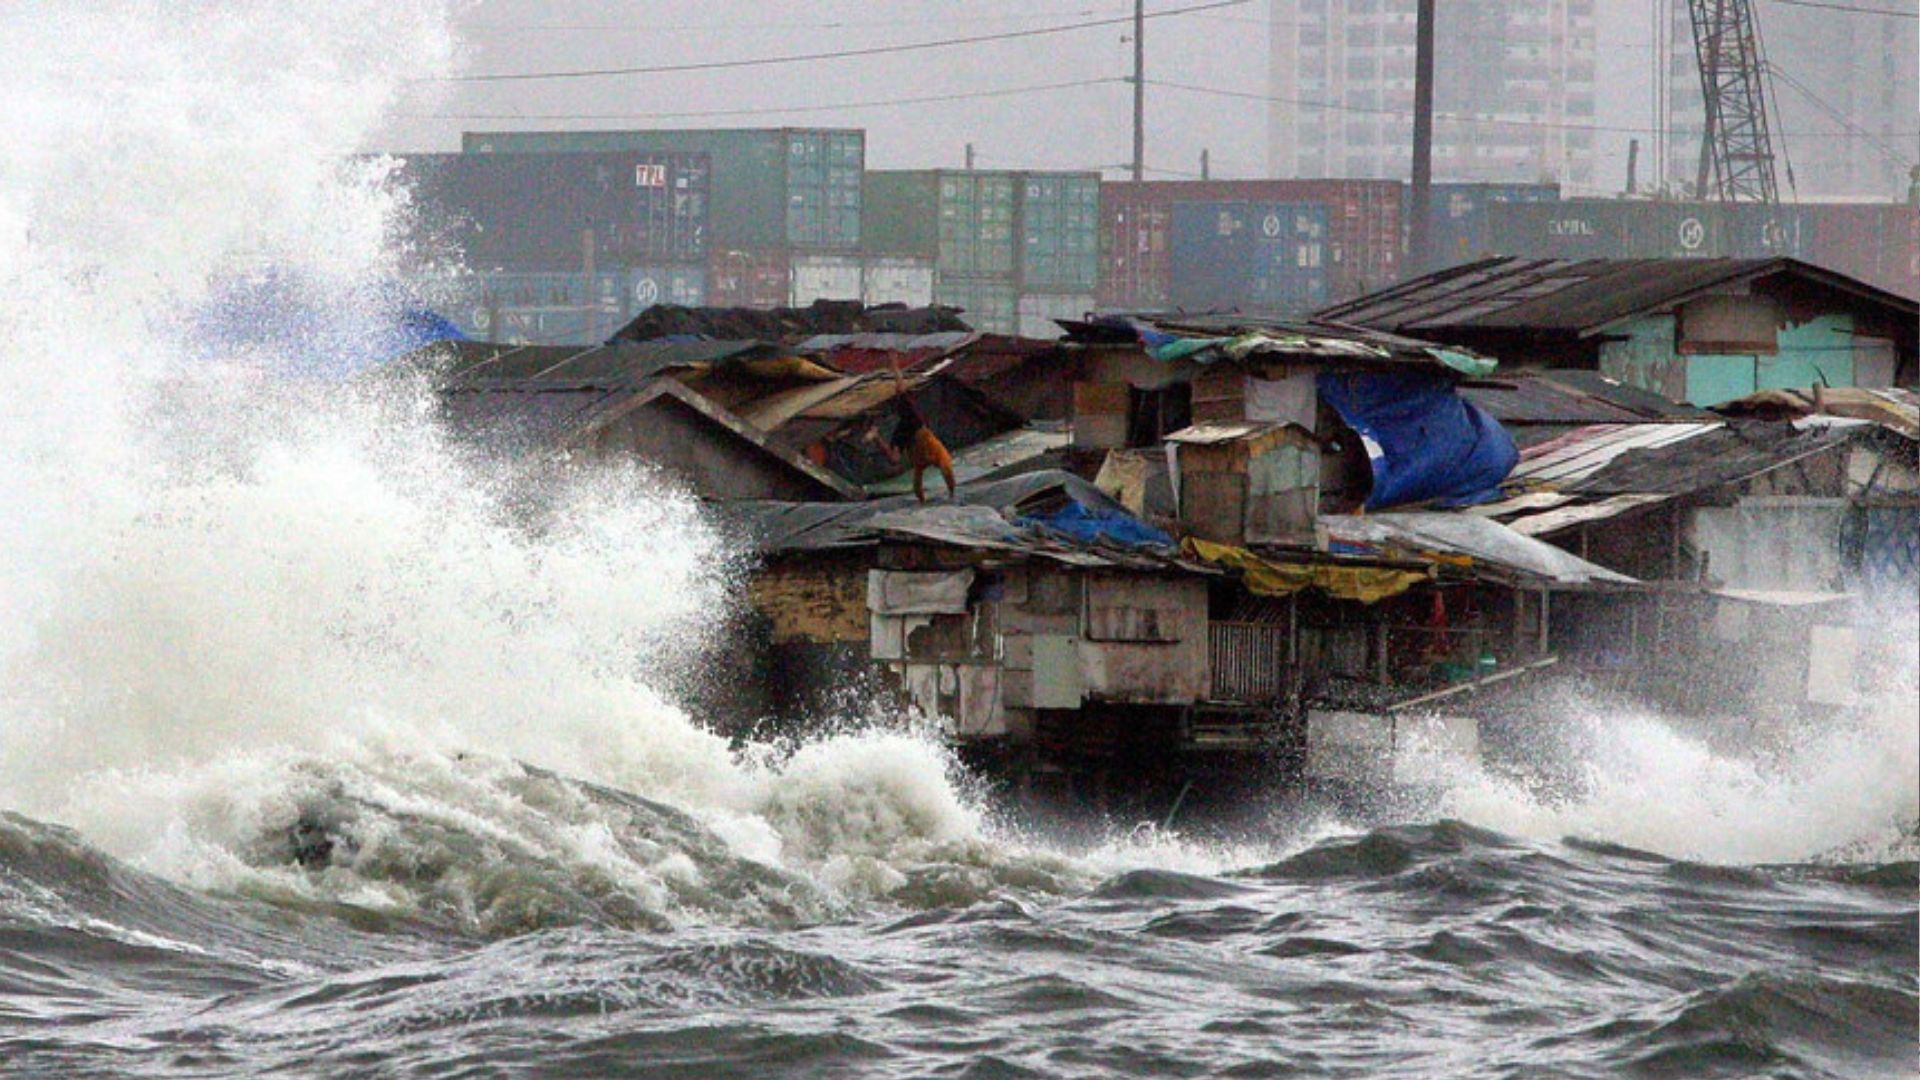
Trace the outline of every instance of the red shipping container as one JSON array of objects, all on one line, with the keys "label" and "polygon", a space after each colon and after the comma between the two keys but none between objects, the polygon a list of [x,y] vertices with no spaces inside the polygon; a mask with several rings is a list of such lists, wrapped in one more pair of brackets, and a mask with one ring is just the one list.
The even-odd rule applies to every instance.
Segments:
[{"label": "red shipping container", "polygon": [[1103,308],[1150,310],[1167,306],[1170,293],[1170,252],[1171,206],[1135,189],[1147,185],[1103,184],[1101,195],[1101,266],[1096,302]]},{"label": "red shipping container", "polygon": [[1330,303],[1350,298],[1397,283],[1402,268],[1402,183],[1395,181],[1359,180],[1211,180],[1193,181],[1106,182],[1102,184],[1102,279],[1100,292],[1102,304],[1151,306],[1166,295],[1170,212],[1154,213],[1182,202],[1234,201],[1324,204],[1327,208]]},{"label": "red shipping container", "polygon": [[707,305],[715,307],[773,308],[787,306],[790,294],[790,270],[788,252],[781,250],[716,250],[709,258],[707,280]]}]

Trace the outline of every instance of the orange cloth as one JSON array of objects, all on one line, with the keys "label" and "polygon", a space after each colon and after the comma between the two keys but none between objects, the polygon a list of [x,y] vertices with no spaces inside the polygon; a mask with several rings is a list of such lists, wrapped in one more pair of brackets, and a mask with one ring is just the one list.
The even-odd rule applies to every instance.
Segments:
[{"label": "orange cloth", "polygon": [[951,454],[944,445],[930,429],[923,426],[913,433],[912,438],[905,455],[914,472],[914,491],[917,498],[924,502],[923,473],[929,467],[938,468],[945,481],[949,497],[953,495],[956,487]]}]

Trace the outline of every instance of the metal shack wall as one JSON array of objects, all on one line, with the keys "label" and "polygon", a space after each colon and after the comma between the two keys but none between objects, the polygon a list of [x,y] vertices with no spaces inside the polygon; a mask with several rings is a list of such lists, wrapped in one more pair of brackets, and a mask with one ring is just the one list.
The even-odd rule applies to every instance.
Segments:
[{"label": "metal shack wall", "polygon": [[1086,575],[1081,635],[1076,645],[1081,677],[1089,698],[1114,702],[1180,705],[1206,699],[1210,692],[1207,631],[1207,589],[1205,580],[1097,572]]}]

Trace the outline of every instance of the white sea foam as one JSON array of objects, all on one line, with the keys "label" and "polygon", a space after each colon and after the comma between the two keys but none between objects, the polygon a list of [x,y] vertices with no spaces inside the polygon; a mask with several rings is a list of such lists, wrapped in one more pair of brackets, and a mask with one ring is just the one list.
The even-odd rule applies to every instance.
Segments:
[{"label": "white sea foam", "polygon": [[1439,812],[1500,831],[1546,839],[1574,836],[1616,843],[1681,858],[1740,864],[1817,860],[1874,861],[1916,858],[1915,828],[1920,819],[1920,688],[1916,690],[1913,611],[1896,606],[1863,615],[1885,646],[1875,677],[1881,681],[1853,713],[1785,726],[1751,724],[1738,715],[1684,723],[1613,702],[1568,701],[1559,742],[1561,782],[1541,787],[1473,768],[1456,768],[1436,779],[1443,788]]},{"label": "white sea foam", "polygon": [[[187,317],[221,276],[271,266],[349,304],[391,270],[391,237],[406,196],[383,185],[379,163],[343,165],[407,79],[447,70],[452,50],[436,3],[260,4],[233,9],[124,2],[5,14],[15,96],[0,121],[1,376],[8,387],[0,443],[0,605],[0,805],[75,825],[106,850],[190,883],[405,906],[430,891],[444,904],[501,902],[515,873],[663,912],[688,904],[713,870],[671,844],[723,836],[742,855],[808,870],[853,859],[886,869],[980,840],[980,818],[949,784],[946,755],[923,739],[848,735],[778,755],[737,757],[649,685],[649,665],[701,645],[733,572],[690,501],[639,468],[560,480],[531,517],[490,463],[465,461],[441,440],[422,394],[283,379],[266,344],[211,357]],[[620,838],[633,819],[619,804],[527,776],[521,761],[681,807],[714,832]],[[313,813],[338,814],[353,845],[325,875],[294,870],[274,841]],[[829,874],[850,888],[887,887],[899,870]]]}]

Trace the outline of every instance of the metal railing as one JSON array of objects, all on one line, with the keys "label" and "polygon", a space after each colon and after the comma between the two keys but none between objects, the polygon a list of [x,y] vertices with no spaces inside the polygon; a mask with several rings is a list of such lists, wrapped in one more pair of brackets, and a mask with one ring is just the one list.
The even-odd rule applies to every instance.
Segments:
[{"label": "metal railing", "polygon": [[1278,625],[1253,623],[1211,622],[1209,626],[1208,641],[1213,700],[1258,704],[1277,702],[1286,699],[1290,679],[1287,627]]}]

